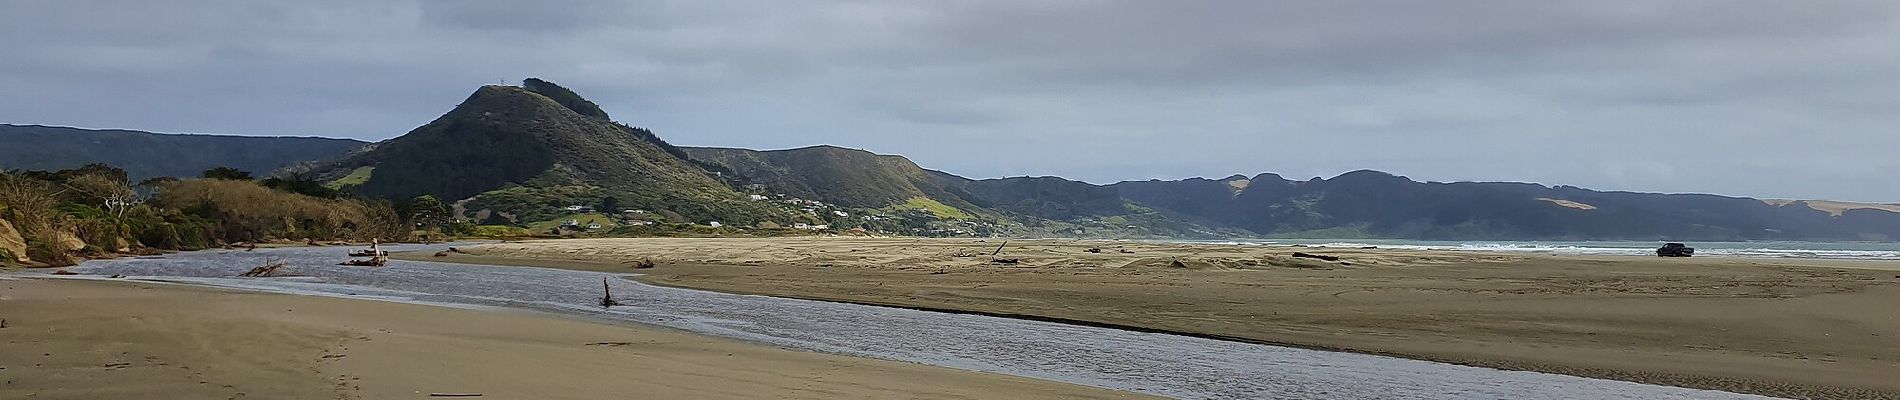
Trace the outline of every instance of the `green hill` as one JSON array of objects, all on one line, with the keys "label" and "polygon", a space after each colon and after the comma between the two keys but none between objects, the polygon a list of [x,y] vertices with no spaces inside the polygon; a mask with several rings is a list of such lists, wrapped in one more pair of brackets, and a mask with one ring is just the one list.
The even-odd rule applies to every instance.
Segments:
[{"label": "green hill", "polygon": [[877,208],[905,204],[920,196],[969,213],[981,209],[965,198],[969,196],[954,185],[960,178],[939,172],[925,170],[903,156],[873,154],[867,151],[830,146],[814,146],[802,148],[765,151],[725,148],[682,148],[690,158],[731,172],[741,184],[764,186],[769,192],[859,208]]},{"label": "green hill", "polygon": [[[612,196],[621,207],[670,213],[692,222],[722,221],[748,223],[781,215],[782,211],[747,200],[707,171],[681,157],[682,153],[648,131],[612,122],[590,102],[550,82],[533,80],[536,90],[513,86],[483,86],[447,114],[402,136],[372,145],[368,150],[318,168],[320,175],[342,189],[365,196],[404,199],[426,194],[450,201],[466,200],[471,212],[483,209],[515,215],[557,216],[558,209],[572,205],[593,206]],[[563,98],[565,102],[551,98],[543,92]]]},{"label": "green hill", "polygon": [[1008,178],[963,181],[960,186],[986,207],[1021,215],[1047,219],[1061,220],[1122,215],[1138,211],[1138,207],[1123,199],[1114,189],[1082,182],[1055,177],[1014,177]]}]

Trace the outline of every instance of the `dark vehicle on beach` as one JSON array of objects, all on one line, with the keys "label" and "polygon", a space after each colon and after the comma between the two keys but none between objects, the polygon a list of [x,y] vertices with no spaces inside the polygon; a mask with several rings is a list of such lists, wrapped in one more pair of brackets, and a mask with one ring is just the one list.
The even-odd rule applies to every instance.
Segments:
[{"label": "dark vehicle on beach", "polygon": [[1656,251],[1657,257],[1691,257],[1694,252],[1694,248],[1688,247],[1682,243],[1667,243]]}]

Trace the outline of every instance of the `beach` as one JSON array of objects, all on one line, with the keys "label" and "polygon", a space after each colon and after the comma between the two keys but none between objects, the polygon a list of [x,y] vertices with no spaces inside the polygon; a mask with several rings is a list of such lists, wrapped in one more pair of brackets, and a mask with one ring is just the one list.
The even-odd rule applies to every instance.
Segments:
[{"label": "beach", "polygon": [[430,394],[480,394],[485,398],[585,399],[602,398],[1044,398],[1141,398],[1133,394],[1010,376],[790,350],[651,327],[608,323],[583,318],[517,310],[457,308],[342,298],[259,293],[150,282],[37,279],[0,279],[0,340],[0,399],[177,398],[181,399],[284,398],[365,399],[430,398]]},{"label": "beach", "polygon": [[[443,257],[405,253],[404,258],[502,265],[526,265],[643,274],[642,281],[666,286],[1020,317],[1503,368],[1792,397],[1833,398],[1900,398],[1900,341],[1900,317],[1890,310],[1900,299],[1900,265],[1881,261],[1719,258],[1660,259],[1651,257],[1569,256],[1511,253],[1065,240],[1013,241],[966,239],[787,238],[755,239],[655,239],[534,241],[465,246]],[[652,260],[655,268],[634,269],[634,262]],[[1340,259],[1293,257],[1296,252]]]}]

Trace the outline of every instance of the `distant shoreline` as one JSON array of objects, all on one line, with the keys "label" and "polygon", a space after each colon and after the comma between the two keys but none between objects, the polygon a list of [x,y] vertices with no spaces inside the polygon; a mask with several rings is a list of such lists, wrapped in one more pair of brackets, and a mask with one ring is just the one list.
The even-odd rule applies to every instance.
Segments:
[{"label": "distant shoreline", "polygon": [[[1338,249],[1372,247],[1383,249],[1408,250],[1493,252],[1512,254],[1544,254],[1566,256],[1648,256],[1665,241],[1551,241],[1529,240],[1463,240],[1361,239],[1245,239],[1223,240],[1163,240],[1139,240],[1158,243],[1264,245]],[[1680,241],[1698,249],[1697,258],[1780,260],[1828,260],[1893,261],[1900,260],[1900,242],[1859,242],[1769,241]]]}]

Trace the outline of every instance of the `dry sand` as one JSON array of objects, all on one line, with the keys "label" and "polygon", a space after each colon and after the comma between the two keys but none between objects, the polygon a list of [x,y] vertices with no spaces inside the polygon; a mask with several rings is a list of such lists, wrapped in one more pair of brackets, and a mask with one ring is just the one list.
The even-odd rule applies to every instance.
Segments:
[{"label": "dry sand", "polygon": [[472,310],[349,299],[241,292],[153,283],[46,280],[0,280],[0,317],[7,320],[0,337],[0,399],[422,399],[433,393],[482,393],[489,399],[693,398],[938,398],[1136,398],[1131,394],[1008,376],[788,350],[652,328],[613,325],[525,311]]},{"label": "dry sand", "polygon": [[[1019,264],[994,264],[990,255],[1000,240],[828,238],[710,239],[655,238],[539,241],[480,245],[441,259],[413,253],[412,258],[504,265],[524,265],[644,273],[648,283],[722,291],[1034,317],[1505,368],[1794,397],[1900,399],[1900,262],[1624,257],[1571,257],[1495,253],[1049,240],[1012,241],[999,257],[1021,259]],[[1290,257],[1296,251],[1342,256],[1340,263]],[[627,263],[645,258],[660,263],[658,268],[634,270]]]}]

